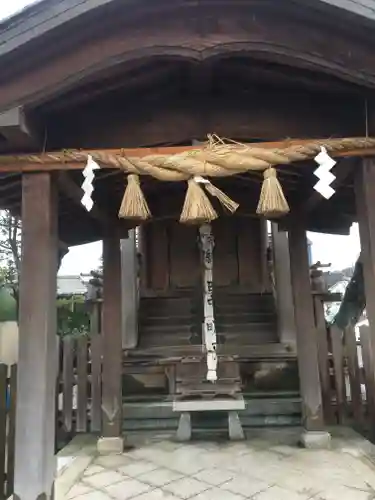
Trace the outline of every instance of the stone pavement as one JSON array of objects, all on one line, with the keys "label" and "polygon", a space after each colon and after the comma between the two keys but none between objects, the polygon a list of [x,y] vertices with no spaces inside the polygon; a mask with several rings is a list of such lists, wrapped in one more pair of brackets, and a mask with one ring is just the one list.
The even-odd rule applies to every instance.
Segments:
[{"label": "stone pavement", "polygon": [[305,450],[295,446],[297,435],[296,430],[279,430],[251,434],[245,442],[232,443],[224,441],[209,442],[197,441],[190,444],[181,444],[161,438],[145,440],[123,455],[95,456],[76,481],[64,498],[71,500],[183,500],[187,499],[202,500],[308,500],[375,500],[375,468],[371,460],[375,448],[350,430],[347,435],[339,435],[333,439],[331,451]]}]

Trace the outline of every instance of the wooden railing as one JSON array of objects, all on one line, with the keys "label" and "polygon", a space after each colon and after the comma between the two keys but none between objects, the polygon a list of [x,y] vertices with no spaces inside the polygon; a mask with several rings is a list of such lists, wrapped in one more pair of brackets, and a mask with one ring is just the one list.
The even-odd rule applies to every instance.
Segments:
[{"label": "wooden railing", "polygon": [[[79,433],[91,432],[98,433],[101,429],[101,371],[102,361],[101,336],[97,334],[90,337],[83,336],[78,338],[67,337],[60,341],[60,360],[57,381],[56,408],[56,426],[57,432],[62,429],[69,436]],[[14,476],[16,400],[17,394],[17,365],[10,366],[0,363],[0,500],[4,500],[13,494]]]},{"label": "wooden railing", "polygon": [[68,434],[91,432],[98,433],[101,429],[101,414],[102,360],[101,335],[97,334],[89,337],[83,336],[77,338],[69,336],[62,339],[60,346],[60,361],[57,396],[57,428]]},{"label": "wooden railing", "polygon": [[0,500],[5,499],[12,495],[13,491],[14,477],[14,461],[15,439],[15,420],[17,384],[17,365],[10,366],[4,364],[0,364],[0,472],[1,476],[0,483]]},{"label": "wooden railing", "polygon": [[317,338],[319,358],[319,368],[322,391],[322,396],[325,420],[327,424],[343,424],[352,425],[360,430],[367,431],[371,426],[371,419],[375,422],[375,387],[373,371],[370,354],[370,340],[369,329],[366,325],[361,327],[358,339],[354,327],[350,326],[343,331],[334,325],[327,327],[324,315],[323,300],[317,295],[314,299]]}]

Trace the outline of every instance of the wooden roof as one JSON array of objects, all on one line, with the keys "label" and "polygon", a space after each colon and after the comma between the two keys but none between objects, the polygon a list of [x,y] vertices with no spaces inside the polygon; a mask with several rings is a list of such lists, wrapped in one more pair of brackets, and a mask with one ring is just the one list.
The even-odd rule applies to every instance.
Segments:
[{"label": "wooden roof", "polygon": [[[0,24],[0,153],[37,152],[67,148],[106,148],[189,145],[193,139],[204,140],[208,132],[246,142],[279,140],[288,137],[335,137],[375,135],[375,60],[373,50],[375,39],[372,18],[375,1],[281,0],[248,1],[242,0],[203,0],[199,2],[158,0],[42,0]],[[81,173],[71,171],[61,183],[60,216],[60,233],[69,244],[101,238],[105,218],[86,214],[79,205]],[[322,221],[326,219],[326,230],[344,230],[355,217],[351,170],[346,176],[332,202],[314,208],[310,218],[323,230]],[[115,220],[125,181],[121,173],[99,173],[96,193],[99,210]],[[293,166],[282,175],[295,207],[312,192],[312,162],[305,170]],[[17,212],[20,208],[20,173],[10,172],[0,176],[0,204]],[[179,201],[184,192],[184,184],[174,187],[147,180],[145,190],[151,199],[175,193]],[[248,179],[224,181],[229,189],[258,192],[260,179],[250,175]]]}]

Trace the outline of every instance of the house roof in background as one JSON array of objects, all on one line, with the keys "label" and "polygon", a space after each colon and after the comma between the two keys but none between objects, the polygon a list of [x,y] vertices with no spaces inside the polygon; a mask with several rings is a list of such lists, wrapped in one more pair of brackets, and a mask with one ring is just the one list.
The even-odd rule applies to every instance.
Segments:
[{"label": "house roof in background", "polygon": [[87,291],[87,284],[91,276],[87,275],[68,275],[64,276],[58,276],[57,281],[57,293],[59,296],[84,295]]}]

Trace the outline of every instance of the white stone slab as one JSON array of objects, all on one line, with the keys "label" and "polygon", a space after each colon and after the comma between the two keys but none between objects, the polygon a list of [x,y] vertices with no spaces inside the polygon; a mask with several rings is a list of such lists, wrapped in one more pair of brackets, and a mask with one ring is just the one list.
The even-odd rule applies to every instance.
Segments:
[{"label": "white stone slab", "polygon": [[245,409],[245,402],[242,398],[238,399],[224,399],[202,400],[180,401],[173,401],[173,411],[178,412],[192,412],[215,411],[240,411]]}]

